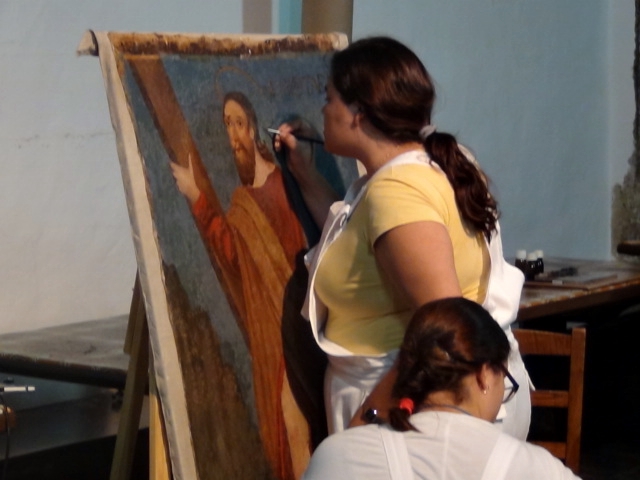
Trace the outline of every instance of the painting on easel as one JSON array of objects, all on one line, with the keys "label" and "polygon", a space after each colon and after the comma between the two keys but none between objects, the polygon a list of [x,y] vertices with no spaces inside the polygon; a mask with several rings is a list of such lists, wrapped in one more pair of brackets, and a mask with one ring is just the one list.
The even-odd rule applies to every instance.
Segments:
[{"label": "painting on easel", "polygon": [[[322,383],[324,361],[300,312],[306,287],[306,271],[301,257],[319,236],[282,157],[275,155],[267,128],[300,118],[321,136],[325,88],[331,53],[347,44],[344,36],[335,34],[307,36],[230,36],[91,33],[100,56],[119,153],[150,332],[155,372],[167,433],[174,478],[297,478],[304,469],[313,448],[325,435]],[[340,192],[357,174],[354,161],[332,157],[317,146],[315,159],[328,181]]]}]

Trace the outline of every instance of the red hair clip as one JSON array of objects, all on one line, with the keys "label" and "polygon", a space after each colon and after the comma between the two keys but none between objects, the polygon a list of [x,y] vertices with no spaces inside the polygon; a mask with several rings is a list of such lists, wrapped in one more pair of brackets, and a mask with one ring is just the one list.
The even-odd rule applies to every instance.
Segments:
[{"label": "red hair clip", "polygon": [[403,397],[399,402],[399,408],[408,412],[409,416],[413,414],[414,407],[414,403],[413,400],[407,397]]}]

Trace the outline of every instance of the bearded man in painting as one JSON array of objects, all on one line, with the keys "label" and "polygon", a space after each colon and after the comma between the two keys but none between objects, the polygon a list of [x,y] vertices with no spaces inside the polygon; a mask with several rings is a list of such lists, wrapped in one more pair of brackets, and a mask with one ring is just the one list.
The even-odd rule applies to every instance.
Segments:
[{"label": "bearded man in painting", "polygon": [[171,167],[178,188],[188,201],[204,243],[240,326],[252,357],[253,383],[260,434],[267,458],[279,479],[297,478],[309,459],[308,426],[293,397],[285,369],[282,342],[282,320],[285,289],[295,267],[296,258],[307,246],[303,231],[287,197],[281,170],[266,146],[260,139],[256,112],[247,97],[239,92],[230,92],[225,95],[223,106],[223,119],[241,184],[234,191],[227,212],[212,205],[197,187],[191,161],[184,167],[172,162]]}]

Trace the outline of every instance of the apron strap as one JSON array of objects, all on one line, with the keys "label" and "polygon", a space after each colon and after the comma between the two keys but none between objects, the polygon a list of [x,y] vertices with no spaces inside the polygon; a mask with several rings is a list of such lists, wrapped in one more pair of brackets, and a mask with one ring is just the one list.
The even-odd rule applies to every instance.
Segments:
[{"label": "apron strap", "polygon": [[500,434],[485,467],[481,480],[505,480],[509,466],[519,446],[519,442],[506,434]]},{"label": "apron strap", "polygon": [[383,443],[388,463],[391,480],[410,480],[414,478],[414,475],[404,436],[401,432],[392,431],[387,426],[379,426],[379,430]]}]

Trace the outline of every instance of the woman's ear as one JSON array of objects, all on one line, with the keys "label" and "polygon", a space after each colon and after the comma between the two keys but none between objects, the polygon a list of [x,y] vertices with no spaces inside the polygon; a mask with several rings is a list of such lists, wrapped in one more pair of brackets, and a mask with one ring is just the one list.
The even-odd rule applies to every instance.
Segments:
[{"label": "woman's ear", "polygon": [[356,104],[350,104],[348,107],[349,111],[351,112],[353,116],[353,120],[352,122],[353,126],[361,126],[361,122],[362,122],[364,118],[364,114],[361,108]]},{"label": "woman's ear", "polygon": [[476,381],[480,391],[485,395],[490,390],[492,382],[491,382],[494,372],[488,364],[483,364],[480,369],[476,373]]},{"label": "woman's ear", "polygon": [[362,113],[362,109],[361,108],[358,104],[354,103],[352,103],[347,106],[347,107],[351,113],[355,115],[359,113]]},{"label": "woman's ear", "polygon": [[504,380],[502,372],[489,364],[485,364],[476,372],[476,380],[478,387],[478,397],[481,407],[481,417],[491,422],[495,421],[501,407],[504,394]]}]

